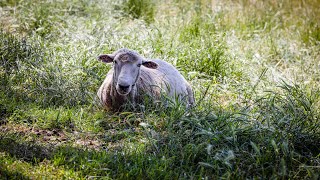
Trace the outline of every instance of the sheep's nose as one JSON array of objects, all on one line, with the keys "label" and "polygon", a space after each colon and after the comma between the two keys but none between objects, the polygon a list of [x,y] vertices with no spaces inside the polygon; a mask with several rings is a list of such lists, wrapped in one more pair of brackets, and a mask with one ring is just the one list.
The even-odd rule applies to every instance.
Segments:
[{"label": "sheep's nose", "polygon": [[129,85],[125,86],[119,84],[119,88],[124,91],[127,91],[130,86]]}]

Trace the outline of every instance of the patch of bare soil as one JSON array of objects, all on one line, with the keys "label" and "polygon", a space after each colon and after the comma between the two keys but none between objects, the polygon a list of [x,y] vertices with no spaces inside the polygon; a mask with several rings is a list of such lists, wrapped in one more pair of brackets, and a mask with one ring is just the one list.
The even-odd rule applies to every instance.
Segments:
[{"label": "patch of bare soil", "polygon": [[64,130],[56,129],[50,130],[46,129],[42,129],[35,127],[30,127],[25,125],[17,124],[12,124],[8,123],[0,126],[0,133],[3,134],[9,133],[18,135],[26,137],[39,142],[41,143],[45,143],[56,146],[59,145],[68,144],[72,144],[72,146],[80,147],[97,150],[102,150],[103,146],[104,146],[104,142],[101,141],[98,134],[90,133],[79,132],[77,131],[68,132]]}]

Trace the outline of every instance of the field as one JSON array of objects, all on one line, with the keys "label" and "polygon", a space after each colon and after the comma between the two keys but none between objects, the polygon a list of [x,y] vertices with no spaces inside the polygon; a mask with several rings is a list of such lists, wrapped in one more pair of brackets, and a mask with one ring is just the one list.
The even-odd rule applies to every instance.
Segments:
[{"label": "field", "polygon": [[[0,0],[0,179],[282,179],[319,179],[320,175],[320,0],[272,0],[268,1],[248,0],[165,0],[161,1],[145,0],[56,0]],[[126,111],[118,113],[106,112],[97,101],[96,93],[110,67],[96,60],[98,54],[109,53],[123,47],[135,50],[147,58],[159,58],[172,63],[193,86],[197,105],[190,110],[173,101],[165,106],[155,107],[149,104],[141,104],[139,111]]]}]

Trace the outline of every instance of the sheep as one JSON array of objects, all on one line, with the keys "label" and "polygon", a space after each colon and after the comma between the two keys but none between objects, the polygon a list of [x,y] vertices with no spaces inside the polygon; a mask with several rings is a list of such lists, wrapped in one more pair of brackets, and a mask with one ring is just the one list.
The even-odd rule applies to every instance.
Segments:
[{"label": "sheep", "polygon": [[98,60],[99,60],[105,63],[113,63],[113,66],[107,74],[105,79],[97,93],[101,103],[105,108],[106,110],[113,111],[120,111],[126,103],[131,102],[134,106],[138,103],[141,103],[146,95],[150,96],[152,100],[159,100],[164,93],[167,97],[174,98],[178,98],[179,101],[183,102],[188,106],[194,106],[194,98],[192,89],[190,85],[174,66],[160,59],[148,60],[140,56],[137,52],[123,48],[111,54],[103,54],[98,56]]}]

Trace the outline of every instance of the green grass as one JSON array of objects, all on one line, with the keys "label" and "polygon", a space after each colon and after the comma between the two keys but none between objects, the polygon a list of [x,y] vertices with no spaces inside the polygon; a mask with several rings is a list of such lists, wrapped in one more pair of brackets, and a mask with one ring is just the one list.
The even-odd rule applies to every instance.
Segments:
[{"label": "green grass", "polygon": [[[178,1],[100,1],[70,0],[56,1],[39,0],[35,1],[6,0],[0,3],[0,177],[6,179],[211,179],[320,179],[320,142],[319,29],[320,5],[317,0],[297,1]],[[97,61],[96,57],[100,54],[112,52],[122,47],[133,49],[148,58],[161,58],[176,66],[193,87],[197,103],[194,108],[188,109],[173,100],[164,106],[161,102],[156,105],[146,102],[133,111],[130,107],[123,112],[115,113],[104,111],[97,100],[96,93],[110,67]]]},{"label": "green grass", "polygon": [[152,0],[123,0],[121,4],[122,5],[115,6],[115,9],[121,9],[122,11],[123,16],[127,16],[132,18],[135,19],[141,19],[145,20],[146,23],[150,23],[154,21],[155,8]]}]

